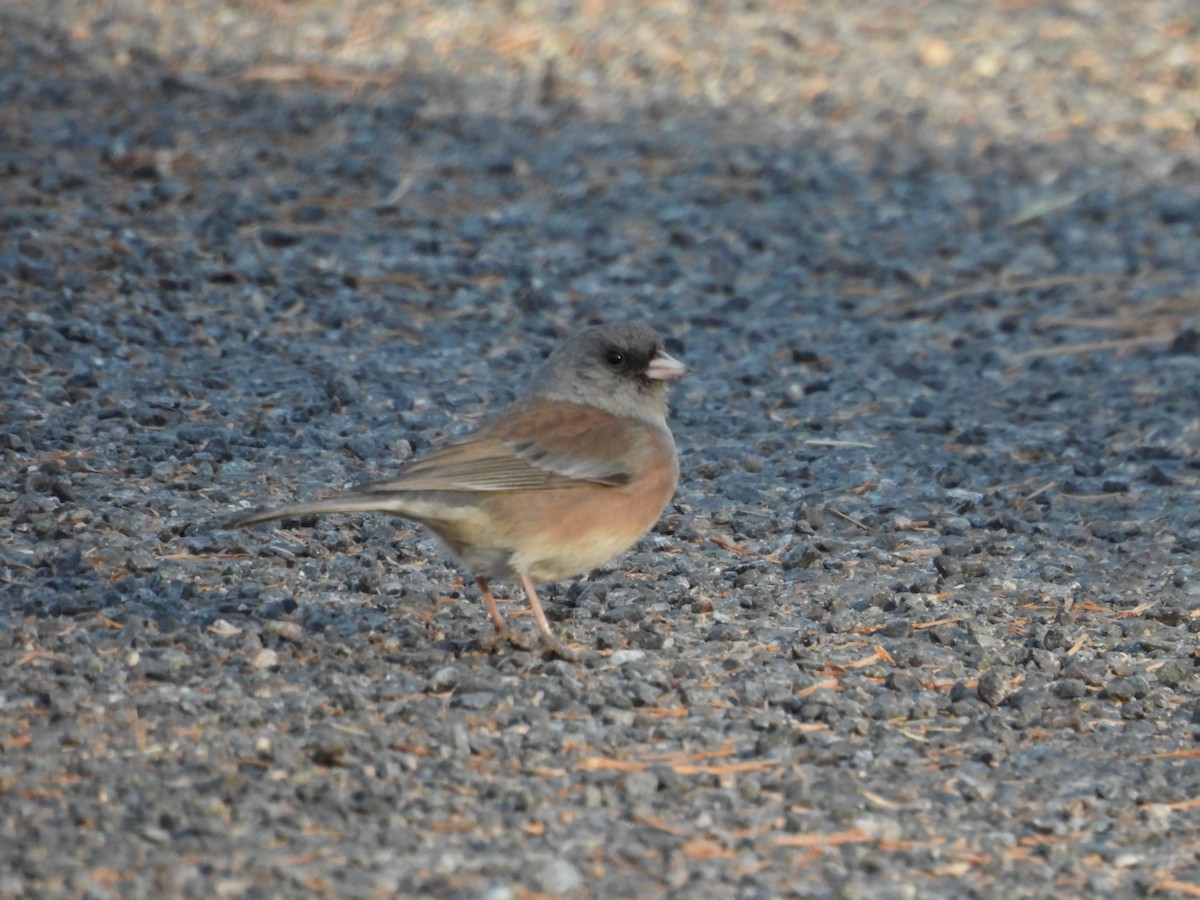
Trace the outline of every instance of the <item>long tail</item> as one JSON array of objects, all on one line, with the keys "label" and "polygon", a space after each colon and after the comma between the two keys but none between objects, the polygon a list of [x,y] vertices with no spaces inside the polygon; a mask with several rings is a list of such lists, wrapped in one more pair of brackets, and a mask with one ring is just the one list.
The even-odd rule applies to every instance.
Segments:
[{"label": "long tail", "polygon": [[377,494],[365,493],[361,494],[342,494],[322,500],[294,504],[246,513],[230,519],[226,524],[230,527],[243,527],[276,520],[321,514],[333,514],[367,512],[382,512],[403,516],[406,506],[395,494],[391,498]]}]

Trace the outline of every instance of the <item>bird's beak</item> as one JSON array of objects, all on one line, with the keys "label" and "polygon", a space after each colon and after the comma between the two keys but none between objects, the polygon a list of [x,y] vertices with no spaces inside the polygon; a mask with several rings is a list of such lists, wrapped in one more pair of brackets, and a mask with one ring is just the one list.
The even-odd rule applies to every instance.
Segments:
[{"label": "bird's beak", "polygon": [[681,362],[660,349],[651,359],[646,371],[646,377],[655,381],[668,381],[680,378],[688,371],[686,366]]}]

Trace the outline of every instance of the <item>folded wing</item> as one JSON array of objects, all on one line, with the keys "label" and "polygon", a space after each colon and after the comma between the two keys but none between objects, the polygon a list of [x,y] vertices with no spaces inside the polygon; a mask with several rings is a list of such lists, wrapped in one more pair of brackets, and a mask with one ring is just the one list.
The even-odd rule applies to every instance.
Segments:
[{"label": "folded wing", "polygon": [[592,407],[543,400],[535,404],[516,403],[493,423],[463,442],[444,448],[406,466],[394,479],[358,486],[355,492],[428,491],[491,492],[525,490],[550,490],[582,484],[625,485],[633,479],[631,465],[640,455],[630,452],[639,436],[640,423],[628,423]]}]

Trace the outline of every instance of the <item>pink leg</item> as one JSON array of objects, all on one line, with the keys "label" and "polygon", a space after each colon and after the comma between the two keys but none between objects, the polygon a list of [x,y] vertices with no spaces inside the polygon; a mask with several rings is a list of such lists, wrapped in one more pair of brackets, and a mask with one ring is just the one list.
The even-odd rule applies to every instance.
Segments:
[{"label": "pink leg", "polygon": [[491,592],[489,583],[487,579],[478,576],[476,580],[488,610],[490,616],[497,632],[504,631],[508,626],[499,609]]},{"label": "pink leg", "polygon": [[527,574],[522,573],[521,579],[524,590],[535,617],[545,645],[550,652],[566,660],[576,660],[578,656],[561,645],[553,633],[542,606],[537,596],[533,582]]},{"label": "pink leg", "polygon": [[498,644],[506,641],[521,649],[529,650],[533,648],[530,642],[514,633],[504,618],[492,594],[488,580],[478,576],[476,580],[495,628],[495,635],[484,643],[485,649],[490,650]]}]

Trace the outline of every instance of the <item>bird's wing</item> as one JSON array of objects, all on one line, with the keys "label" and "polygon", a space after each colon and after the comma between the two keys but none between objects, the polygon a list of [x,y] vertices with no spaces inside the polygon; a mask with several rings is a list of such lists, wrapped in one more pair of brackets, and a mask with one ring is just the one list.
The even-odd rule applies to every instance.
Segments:
[{"label": "bird's wing", "polygon": [[394,479],[362,485],[354,490],[365,492],[417,491],[461,491],[490,492],[525,490],[547,490],[589,483],[616,486],[627,484],[632,478],[638,426],[594,408],[561,402],[542,400],[535,404],[517,403],[474,436],[407,465]]}]

